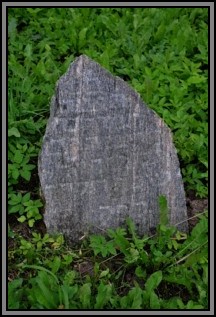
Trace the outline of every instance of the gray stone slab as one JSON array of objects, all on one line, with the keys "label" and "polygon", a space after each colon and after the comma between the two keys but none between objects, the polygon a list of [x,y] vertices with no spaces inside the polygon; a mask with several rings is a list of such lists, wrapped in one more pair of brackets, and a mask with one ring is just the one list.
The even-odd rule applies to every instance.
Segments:
[{"label": "gray stone slab", "polygon": [[[44,219],[48,232],[60,232],[64,234],[70,243],[76,243],[84,234],[101,232],[106,229],[122,226],[127,216],[131,217],[135,222],[139,234],[147,233],[159,223],[159,212],[158,199],[159,195],[166,195],[168,203],[170,224],[175,224],[187,219],[185,196],[176,150],[173,144],[171,131],[157,114],[145,105],[138,94],[121,79],[114,76],[85,55],[81,55],[70,66],[68,70],[59,80],[56,86],[56,91],[51,103],[50,116],[46,129],[38,164],[41,187],[46,203]],[[185,222],[177,227],[183,231],[187,231],[189,225]]]}]

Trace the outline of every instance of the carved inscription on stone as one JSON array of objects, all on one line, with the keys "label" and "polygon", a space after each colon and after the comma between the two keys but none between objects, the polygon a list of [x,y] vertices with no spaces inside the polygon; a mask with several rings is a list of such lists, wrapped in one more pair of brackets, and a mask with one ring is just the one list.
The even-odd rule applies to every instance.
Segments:
[{"label": "carved inscription on stone", "polygon": [[[43,141],[42,150],[39,157],[39,175],[42,189],[46,203],[44,219],[49,232],[63,232],[70,242],[77,242],[84,234],[121,226],[124,222],[126,217],[130,216],[134,221],[140,234],[146,233],[158,224],[159,218],[159,212],[158,199],[159,195],[166,195],[170,212],[170,223],[175,224],[187,219],[184,190],[177,155],[172,140],[171,131],[154,111],[150,110],[142,101],[139,95],[122,80],[114,76],[83,54],[71,64],[66,74],[62,76],[58,82],[55,95],[52,100],[50,115]],[[187,230],[187,223],[183,222],[178,228],[183,231]]]}]

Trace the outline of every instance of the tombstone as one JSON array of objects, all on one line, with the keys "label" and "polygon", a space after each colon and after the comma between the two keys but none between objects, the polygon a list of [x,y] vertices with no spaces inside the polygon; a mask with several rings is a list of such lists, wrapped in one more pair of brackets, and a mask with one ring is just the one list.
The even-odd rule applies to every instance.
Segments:
[{"label": "tombstone", "polygon": [[[166,195],[169,211],[169,220],[171,224],[176,224],[187,219],[185,195],[176,150],[173,144],[170,130],[154,111],[149,109],[142,101],[139,95],[121,79],[116,77],[86,56],[82,55],[71,64],[68,70],[58,81],[55,95],[52,99],[50,113],[39,159],[39,174],[42,190],[46,205],[44,219],[49,233],[59,232],[64,234],[70,244],[77,243],[85,235],[92,233],[101,233],[108,228],[115,228],[123,225],[127,216],[133,219],[139,234],[146,234],[159,223],[159,210],[158,199],[159,195]],[[182,231],[188,231],[187,221],[178,225],[178,229]]]}]

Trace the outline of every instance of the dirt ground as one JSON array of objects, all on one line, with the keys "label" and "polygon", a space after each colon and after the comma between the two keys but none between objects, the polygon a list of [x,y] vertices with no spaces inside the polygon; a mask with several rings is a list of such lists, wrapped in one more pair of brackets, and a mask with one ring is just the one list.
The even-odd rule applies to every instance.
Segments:
[{"label": "dirt ground", "polygon": [[197,217],[193,217],[197,215],[196,214],[202,213],[204,210],[208,209],[208,199],[200,199],[196,198],[195,194],[192,190],[190,193],[189,191],[187,198],[186,197],[187,210],[188,218],[192,218],[192,219],[188,220],[189,230],[190,231],[191,231],[198,221],[198,217]]}]

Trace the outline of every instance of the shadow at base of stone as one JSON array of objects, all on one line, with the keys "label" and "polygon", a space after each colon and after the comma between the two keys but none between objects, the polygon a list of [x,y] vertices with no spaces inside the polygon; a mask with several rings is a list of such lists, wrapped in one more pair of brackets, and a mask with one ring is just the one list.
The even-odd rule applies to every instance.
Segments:
[{"label": "shadow at base of stone", "polygon": [[[195,218],[189,220],[188,222],[189,228],[189,232],[192,232],[191,231],[197,223],[199,219],[200,218],[194,216],[197,214],[201,213],[205,210],[208,209],[208,198],[203,199],[199,199],[195,196],[194,192],[190,191],[186,198],[187,210],[187,214],[188,218],[189,218],[193,217]],[[16,216],[14,215],[9,215],[8,220],[8,222],[10,226],[13,231],[20,234],[25,238],[30,238],[32,229],[27,224],[18,222]],[[43,219],[40,220],[35,222],[34,228],[33,230],[39,233],[43,236],[47,233],[46,225],[45,224],[43,220]],[[150,232],[150,234],[154,234],[156,233],[154,229],[154,228],[151,229],[155,232]]]},{"label": "shadow at base of stone", "polygon": [[[208,198],[202,199],[198,199],[194,194],[186,197],[187,209],[187,215],[189,219],[197,214],[201,213],[205,210],[208,209]],[[42,219],[36,223],[36,229],[43,235],[47,232],[45,224]],[[189,230],[190,233],[194,227],[197,223],[199,219],[198,217],[194,217],[193,219],[188,220]],[[155,234],[156,232],[156,228],[152,228],[152,232],[149,233],[151,234]]]}]

